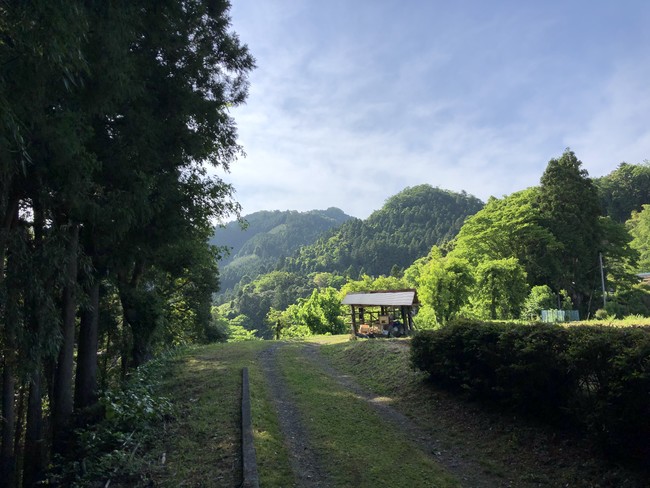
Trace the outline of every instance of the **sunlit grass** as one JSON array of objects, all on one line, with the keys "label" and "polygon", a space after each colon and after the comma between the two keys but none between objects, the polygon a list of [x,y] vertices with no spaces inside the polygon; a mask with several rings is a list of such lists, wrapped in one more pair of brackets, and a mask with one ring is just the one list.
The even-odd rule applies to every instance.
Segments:
[{"label": "sunlit grass", "polygon": [[611,318],[607,318],[600,320],[593,320],[573,322],[569,322],[563,325],[579,325],[602,326],[622,327],[639,326],[650,326],[650,317],[645,317],[641,315],[631,315],[621,319]]},{"label": "sunlit grass", "polygon": [[314,343],[321,344],[338,344],[348,342],[350,341],[351,335],[348,333],[344,334],[334,335],[315,335],[304,338],[304,342]]},{"label": "sunlit grass", "polygon": [[163,386],[163,393],[174,399],[176,417],[161,434],[159,444],[150,455],[153,459],[161,459],[165,454],[165,464],[153,468],[153,477],[158,486],[168,487],[187,486],[238,486],[241,482],[241,430],[240,426],[241,398],[241,369],[248,366],[255,442],[260,477],[263,486],[291,486],[293,479],[289,466],[288,458],[265,386],[256,358],[257,354],[272,343],[259,341],[250,341],[228,344],[217,344],[192,349],[182,360],[176,360]]},{"label": "sunlit grass", "polygon": [[429,457],[405,439],[369,405],[352,392],[343,389],[316,366],[302,356],[297,346],[289,346],[281,351],[281,369],[295,395],[313,445],[322,452],[322,461],[336,487],[403,487],[422,486],[443,487],[458,486],[458,482]]}]

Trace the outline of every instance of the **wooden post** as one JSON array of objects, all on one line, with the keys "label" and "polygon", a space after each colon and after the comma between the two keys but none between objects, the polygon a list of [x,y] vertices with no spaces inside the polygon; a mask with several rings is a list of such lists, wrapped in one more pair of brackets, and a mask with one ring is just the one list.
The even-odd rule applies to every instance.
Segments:
[{"label": "wooden post", "polygon": [[243,368],[242,373],[242,403],[241,407],[242,427],[242,457],[243,481],[241,486],[244,488],[259,488],[259,477],[257,467],[252,422],[248,368]]},{"label": "wooden post", "polygon": [[409,328],[411,332],[414,330],[414,325],[412,317],[412,307],[408,307],[408,311],[407,313]]},{"label": "wooden post", "polygon": [[356,321],[356,317],[355,306],[351,304],[352,320],[352,335],[355,339],[358,330]]}]

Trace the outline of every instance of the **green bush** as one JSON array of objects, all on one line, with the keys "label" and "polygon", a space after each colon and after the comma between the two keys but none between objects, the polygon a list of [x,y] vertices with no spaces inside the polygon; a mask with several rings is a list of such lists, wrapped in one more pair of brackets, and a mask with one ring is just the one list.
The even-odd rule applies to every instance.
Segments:
[{"label": "green bush", "polygon": [[615,314],[611,314],[605,309],[598,309],[594,314],[594,318],[597,320],[610,320],[614,318],[615,318]]},{"label": "green bush", "polygon": [[454,323],[439,330],[419,332],[412,340],[412,362],[414,366],[428,372],[437,384],[469,393],[473,397],[492,401],[511,408],[531,412],[546,419],[569,418],[583,427],[599,441],[601,446],[610,452],[650,460],[650,451],[646,442],[650,435],[650,338],[650,327],[615,328],[604,326],[576,326],[566,327],[550,324],[527,325],[508,323],[502,324],[464,321]]},{"label": "green bush", "polygon": [[650,422],[650,327],[639,328],[629,327],[622,328],[577,326],[567,328],[568,346],[566,353],[571,362],[572,371],[573,391],[567,407],[598,439],[601,445],[612,453],[630,451],[636,457],[641,456],[650,462]]},{"label": "green bush", "polygon": [[563,348],[564,337],[560,325],[540,324],[533,327],[506,323],[485,323],[474,320],[454,323],[437,331],[425,331],[416,335],[412,342],[413,365],[430,373],[433,379],[446,386],[463,389],[473,397],[487,398],[523,409],[549,412],[568,394],[563,385],[567,384],[568,368],[564,357],[547,353]]},{"label": "green bush", "polygon": [[183,349],[179,348],[169,350],[133,371],[126,382],[102,393],[97,408],[103,415],[99,421],[88,426],[76,430],[70,458],[55,459],[54,470],[49,476],[54,485],[72,487],[107,486],[111,483],[120,486],[151,486],[144,460],[134,455],[138,450],[154,440],[161,430],[160,424],[173,417],[174,411],[170,400],[156,393],[157,387],[167,373],[168,364],[179,356]]}]

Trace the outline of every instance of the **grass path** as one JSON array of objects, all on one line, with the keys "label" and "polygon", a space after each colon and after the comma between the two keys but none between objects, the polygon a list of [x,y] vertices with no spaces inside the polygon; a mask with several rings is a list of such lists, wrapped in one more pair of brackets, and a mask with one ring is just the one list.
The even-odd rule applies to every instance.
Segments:
[{"label": "grass path", "polygon": [[264,341],[212,345],[194,349],[169,365],[169,374],[160,391],[172,399],[177,413],[173,420],[161,427],[158,442],[147,449],[149,487],[238,487],[241,483],[240,413],[241,367],[249,368],[255,446],[262,488],[317,487],[422,487],[485,486],[548,487],[562,486],[635,487],[644,486],[634,474],[606,464],[572,437],[500,412],[490,411],[432,387],[424,381],[425,375],[409,368],[407,341],[398,340],[348,342],[346,337],[318,338],[316,343],[280,343]]},{"label": "grass path", "polygon": [[174,420],[162,427],[157,444],[148,451],[150,475],[154,485],[167,488],[186,487],[237,487],[241,485],[241,437],[240,427],[241,369],[248,366],[251,392],[251,403],[259,470],[265,486],[291,487],[294,479],[289,462],[289,458],[271,402],[266,392],[265,382],[258,364],[258,355],[273,343],[258,341],[251,341],[234,344],[216,344],[195,349],[169,365],[170,369],[167,379],[162,386],[161,393],[172,399],[177,413]]},{"label": "grass path", "polygon": [[268,391],[277,416],[284,441],[289,454],[289,460],[295,480],[295,485],[301,487],[317,488],[330,486],[331,482],[328,474],[323,468],[321,457],[309,440],[310,436],[305,426],[304,415],[300,411],[286,382],[279,370],[278,351],[284,344],[277,343],[261,352],[258,356]]},{"label": "grass path", "polygon": [[456,487],[460,484],[438,464],[433,453],[427,453],[421,450],[363,398],[340,383],[324,371],[322,365],[309,358],[309,351],[315,346],[302,343],[268,349],[263,353],[267,380],[273,392],[282,395],[277,398],[279,421],[289,445],[297,486],[304,487]]},{"label": "grass path", "polygon": [[330,360],[322,354],[321,347],[312,344],[302,349],[304,356],[324,372],[343,388],[351,392],[359,399],[371,406],[381,418],[383,422],[390,424],[395,428],[415,447],[433,459],[456,478],[463,486],[482,487],[494,487],[502,485],[503,480],[491,474],[476,460],[468,457],[466,452],[456,449],[451,449],[407,415],[394,403],[392,398],[375,393],[361,386],[350,374],[346,374],[339,369],[334,368]]}]

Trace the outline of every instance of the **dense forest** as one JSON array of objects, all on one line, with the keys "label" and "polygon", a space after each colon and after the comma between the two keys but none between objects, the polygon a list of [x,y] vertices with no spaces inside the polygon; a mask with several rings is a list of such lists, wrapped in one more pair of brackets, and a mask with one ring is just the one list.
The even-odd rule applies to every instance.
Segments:
[{"label": "dense forest", "polygon": [[288,211],[262,211],[247,215],[240,221],[231,222],[222,227],[216,227],[211,243],[227,251],[220,261],[220,293],[226,293],[243,279],[246,283],[257,276],[274,270],[280,260],[291,255],[301,247],[311,244],[326,231],[339,226],[351,218],[338,208],[330,208],[326,210],[314,210],[306,212]]},{"label": "dense forest", "polygon": [[640,212],[643,205],[650,202],[650,160],[640,164],[621,163],[616,170],[605,176],[593,180],[598,192],[603,212],[612,219],[620,223],[625,223],[630,217],[633,212]]},{"label": "dense forest", "polygon": [[[213,221],[237,216],[240,207],[231,197],[234,190],[214,173],[226,171],[241,152],[230,108],[242,103],[247,95],[247,76],[255,61],[230,27],[228,2],[195,0],[150,2],[137,0],[124,3],[49,1],[0,3],[0,347],[2,356],[2,390],[0,476],[2,486],[41,486],[46,480],[68,487],[86,452],[76,431],[100,418],[107,403],[99,401],[102,394],[158,350],[185,341],[207,341],[209,334],[211,297],[217,286],[217,249],[208,244]],[[65,464],[76,468],[62,472]]]},{"label": "dense forest", "polygon": [[335,272],[353,277],[366,273],[370,275],[389,274],[393,268],[403,269],[428,252],[433,245],[441,245],[453,238],[461,228],[466,217],[477,212],[484,204],[478,199],[465,193],[456,193],[425,185],[419,185],[405,190],[389,198],[381,209],[374,212],[365,220],[354,219],[347,222],[338,229],[309,246],[301,248],[297,254],[285,260],[283,269],[292,272],[306,273],[319,272]]}]

